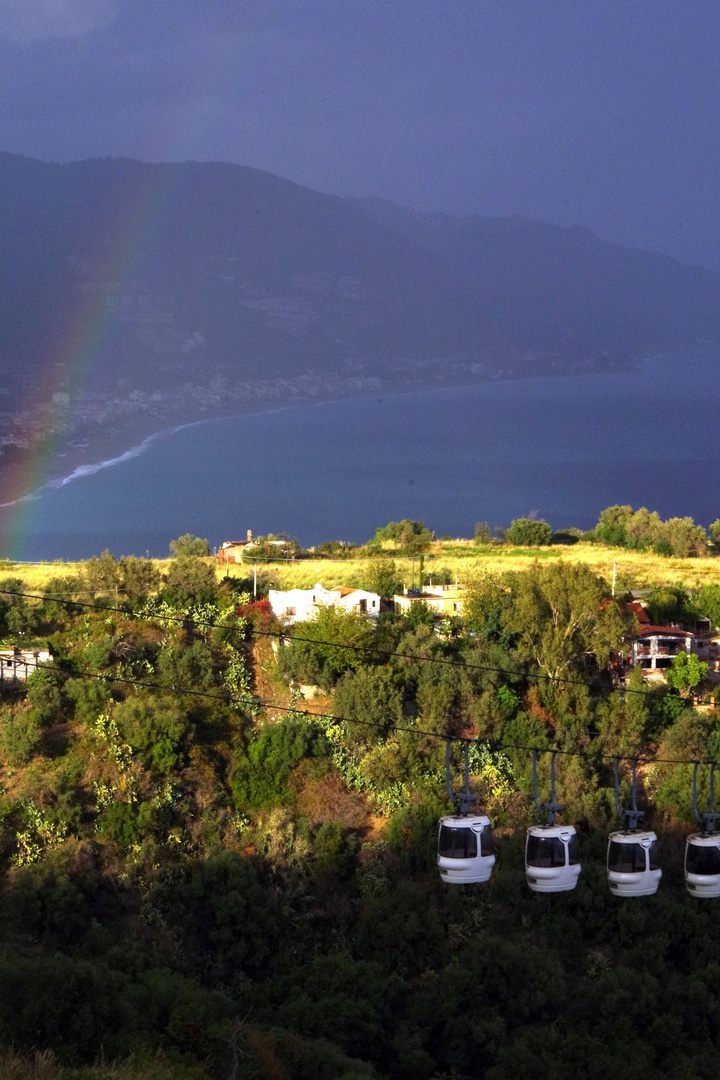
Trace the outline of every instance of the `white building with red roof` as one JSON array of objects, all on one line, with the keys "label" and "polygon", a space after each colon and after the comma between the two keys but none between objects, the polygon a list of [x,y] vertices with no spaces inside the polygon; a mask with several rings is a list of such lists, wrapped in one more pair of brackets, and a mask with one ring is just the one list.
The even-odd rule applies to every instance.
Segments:
[{"label": "white building with red roof", "polygon": [[709,636],[674,626],[653,625],[650,621],[645,605],[637,600],[627,604],[627,609],[636,615],[639,623],[639,633],[630,643],[630,664],[641,667],[645,678],[664,678],[665,670],[671,666],[675,657],[682,651],[688,654],[694,653],[702,660],[708,660],[711,644]]}]

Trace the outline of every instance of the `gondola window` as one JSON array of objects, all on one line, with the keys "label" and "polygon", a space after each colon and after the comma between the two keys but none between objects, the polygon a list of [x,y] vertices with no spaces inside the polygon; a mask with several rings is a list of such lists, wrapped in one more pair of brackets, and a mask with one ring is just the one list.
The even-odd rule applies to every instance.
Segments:
[{"label": "gondola window", "polygon": [[552,868],[565,866],[565,846],[558,837],[541,837],[530,835],[527,842],[527,863],[532,866]]},{"label": "gondola window", "polygon": [[716,846],[710,847],[691,844],[688,845],[686,863],[686,869],[688,873],[706,876],[720,875],[720,849]]},{"label": "gondola window", "polygon": [[443,825],[440,832],[438,852],[441,857],[455,859],[468,859],[477,857],[477,836],[471,829],[463,828],[454,828]]}]

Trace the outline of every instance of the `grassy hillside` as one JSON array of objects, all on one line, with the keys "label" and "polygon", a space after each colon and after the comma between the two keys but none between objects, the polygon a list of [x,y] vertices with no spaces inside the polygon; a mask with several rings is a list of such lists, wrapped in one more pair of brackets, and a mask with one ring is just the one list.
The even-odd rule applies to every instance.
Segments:
[{"label": "grassy hillside", "polygon": [[[537,548],[527,548],[498,545],[480,546],[470,540],[434,542],[425,556],[425,574],[432,579],[433,570],[446,569],[463,584],[486,575],[499,575],[527,570],[535,560],[587,565],[596,574],[611,580],[615,562],[617,591],[682,583],[689,588],[710,584],[720,584],[720,558],[681,558],[581,542],[574,545],[560,544]],[[260,591],[269,586],[283,589],[312,587],[318,581],[329,587],[338,584],[361,587],[366,583],[369,563],[367,554],[361,549],[357,556],[343,559],[313,556],[288,563],[257,561]],[[76,573],[83,564],[58,562],[36,564],[10,563],[0,564],[0,572],[20,576],[31,588],[44,589],[55,579]],[[249,558],[244,565],[230,564],[228,568],[212,559],[208,563],[215,566],[218,582],[228,577],[238,580],[252,580],[254,562]],[[385,554],[396,559],[399,574],[409,587],[413,573],[413,559],[397,556],[389,548]],[[158,570],[166,569],[171,560],[151,560]],[[414,572],[417,578],[419,562],[415,557]]]}]

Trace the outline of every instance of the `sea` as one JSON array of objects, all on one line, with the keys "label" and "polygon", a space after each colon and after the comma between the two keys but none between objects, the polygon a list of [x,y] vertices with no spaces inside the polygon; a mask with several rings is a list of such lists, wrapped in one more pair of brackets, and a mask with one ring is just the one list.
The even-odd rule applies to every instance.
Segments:
[{"label": "sea", "polygon": [[693,355],[665,355],[613,373],[513,380],[302,405],[192,424],[156,435],[117,458],[84,467],[33,492],[22,502],[0,508],[1,556],[32,560],[79,559],[109,550],[115,555],[166,556],[171,539],[188,532],[208,539],[212,547],[253,534],[286,533],[306,546],[325,540],[368,541],[377,527],[402,518],[420,519],[439,536],[472,537],[476,521],[506,528],[514,518],[533,515],[548,521],[554,529],[594,526],[603,507],[617,503],[656,509],[663,517],[689,515],[706,526],[720,516],[720,386],[718,353],[700,352]]}]

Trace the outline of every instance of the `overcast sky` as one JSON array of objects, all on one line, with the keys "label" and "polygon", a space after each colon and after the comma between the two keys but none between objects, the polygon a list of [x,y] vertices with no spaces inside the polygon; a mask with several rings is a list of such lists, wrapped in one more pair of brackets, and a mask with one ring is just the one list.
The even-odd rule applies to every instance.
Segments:
[{"label": "overcast sky", "polygon": [[416,209],[497,215],[519,214],[557,223],[586,225],[613,241],[660,251],[720,269],[720,5],[717,0],[527,0],[59,0],[0,0],[0,149],[58,161],[97,156],[131,156],[149,160],[223,160],[263,168],[317,189],[344,195],[378,195]]}]

